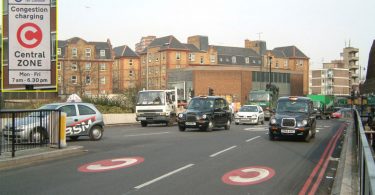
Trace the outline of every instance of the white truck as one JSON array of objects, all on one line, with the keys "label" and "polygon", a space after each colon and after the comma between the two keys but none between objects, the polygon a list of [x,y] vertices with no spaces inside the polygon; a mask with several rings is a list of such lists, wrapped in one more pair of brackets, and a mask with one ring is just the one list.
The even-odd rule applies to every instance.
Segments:
[{"label": "white truck", "polygon": [[177,89],[173,90],[147,90],[139,91],[137,100],[136,109],[136,120],[141,122],[142,127],[146,127],[149,124],[165,124],[168,126],[172,125],[176,121],[177,105]]}]

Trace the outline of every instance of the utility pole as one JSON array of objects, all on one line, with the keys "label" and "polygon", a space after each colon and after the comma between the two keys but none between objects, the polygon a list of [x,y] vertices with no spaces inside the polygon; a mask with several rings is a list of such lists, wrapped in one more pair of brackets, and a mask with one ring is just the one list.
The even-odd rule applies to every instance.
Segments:
[{"label": "utility pole", "polygon": [[263,59],[262,59],[263,57],[260,51],[261,48],[260,47],[261,34],[264,34],[261,32],[256,33],[258,34],[259,53],[261,57],[260,71],[260,75],[258,75],[262,78],[259,79],[259,89],[261,89],[262,83],[264,81],[262,71],[263,73]]}]

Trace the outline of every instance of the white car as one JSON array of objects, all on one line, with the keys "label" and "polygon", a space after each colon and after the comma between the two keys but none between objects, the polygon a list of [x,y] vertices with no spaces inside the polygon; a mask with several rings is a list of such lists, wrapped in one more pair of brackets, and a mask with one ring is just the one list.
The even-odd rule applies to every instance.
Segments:
[{"label": "white car", "polygon": [[241,124],[264,124],[264,119],[265,121],[263,109],[260,106],[256,105],[245,105],[240,108],[240,110],[235,115],[235,123],[236,125]]}]

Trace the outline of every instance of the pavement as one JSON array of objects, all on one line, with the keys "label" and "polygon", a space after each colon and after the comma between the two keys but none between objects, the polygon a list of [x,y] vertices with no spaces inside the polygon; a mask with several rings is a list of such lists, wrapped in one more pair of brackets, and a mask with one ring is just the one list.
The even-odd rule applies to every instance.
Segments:
[{"label": "pavement", "polygon": [[0,157],[0,170],[12,169],[17,167],[28,166],[39,163],[57,159],[69,157],[77,155],[84,154],[86,151],[83,146],[68,146],[60,149],[54,146],[50,147],[46,147],[36,148],[32,149],[16,151],[15,156],[13,159],[10,152],[2,153]]}]

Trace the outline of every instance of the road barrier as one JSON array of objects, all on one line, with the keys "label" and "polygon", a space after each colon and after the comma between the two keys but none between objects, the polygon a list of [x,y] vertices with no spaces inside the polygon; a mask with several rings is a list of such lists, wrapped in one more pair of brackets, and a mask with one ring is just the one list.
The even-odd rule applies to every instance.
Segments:
[{"label": "road barrier", "polygon": [[0,155],[3,155],[5,153],[11,153],[11,157],[15,157],[15,152],[20,150],[24,150],[36,148],[40,147],[55,146],[61,147],[60,140],[60,135],[63,130],[64,134],[66,130],[61,128],[60,120],[61,116],[61,111],[57,110],[2,110],[0,113]]},{"label": "road barrier", "polygon": [[360,187],[360,194],[375,194],[375,166],[373,152],[371,147],[366,136],[366,133],[363,127],[361,117],[356,109],[354,112],[354,123],[355,127],[357,158],[357,162],[359,166],[358,168]]}]

